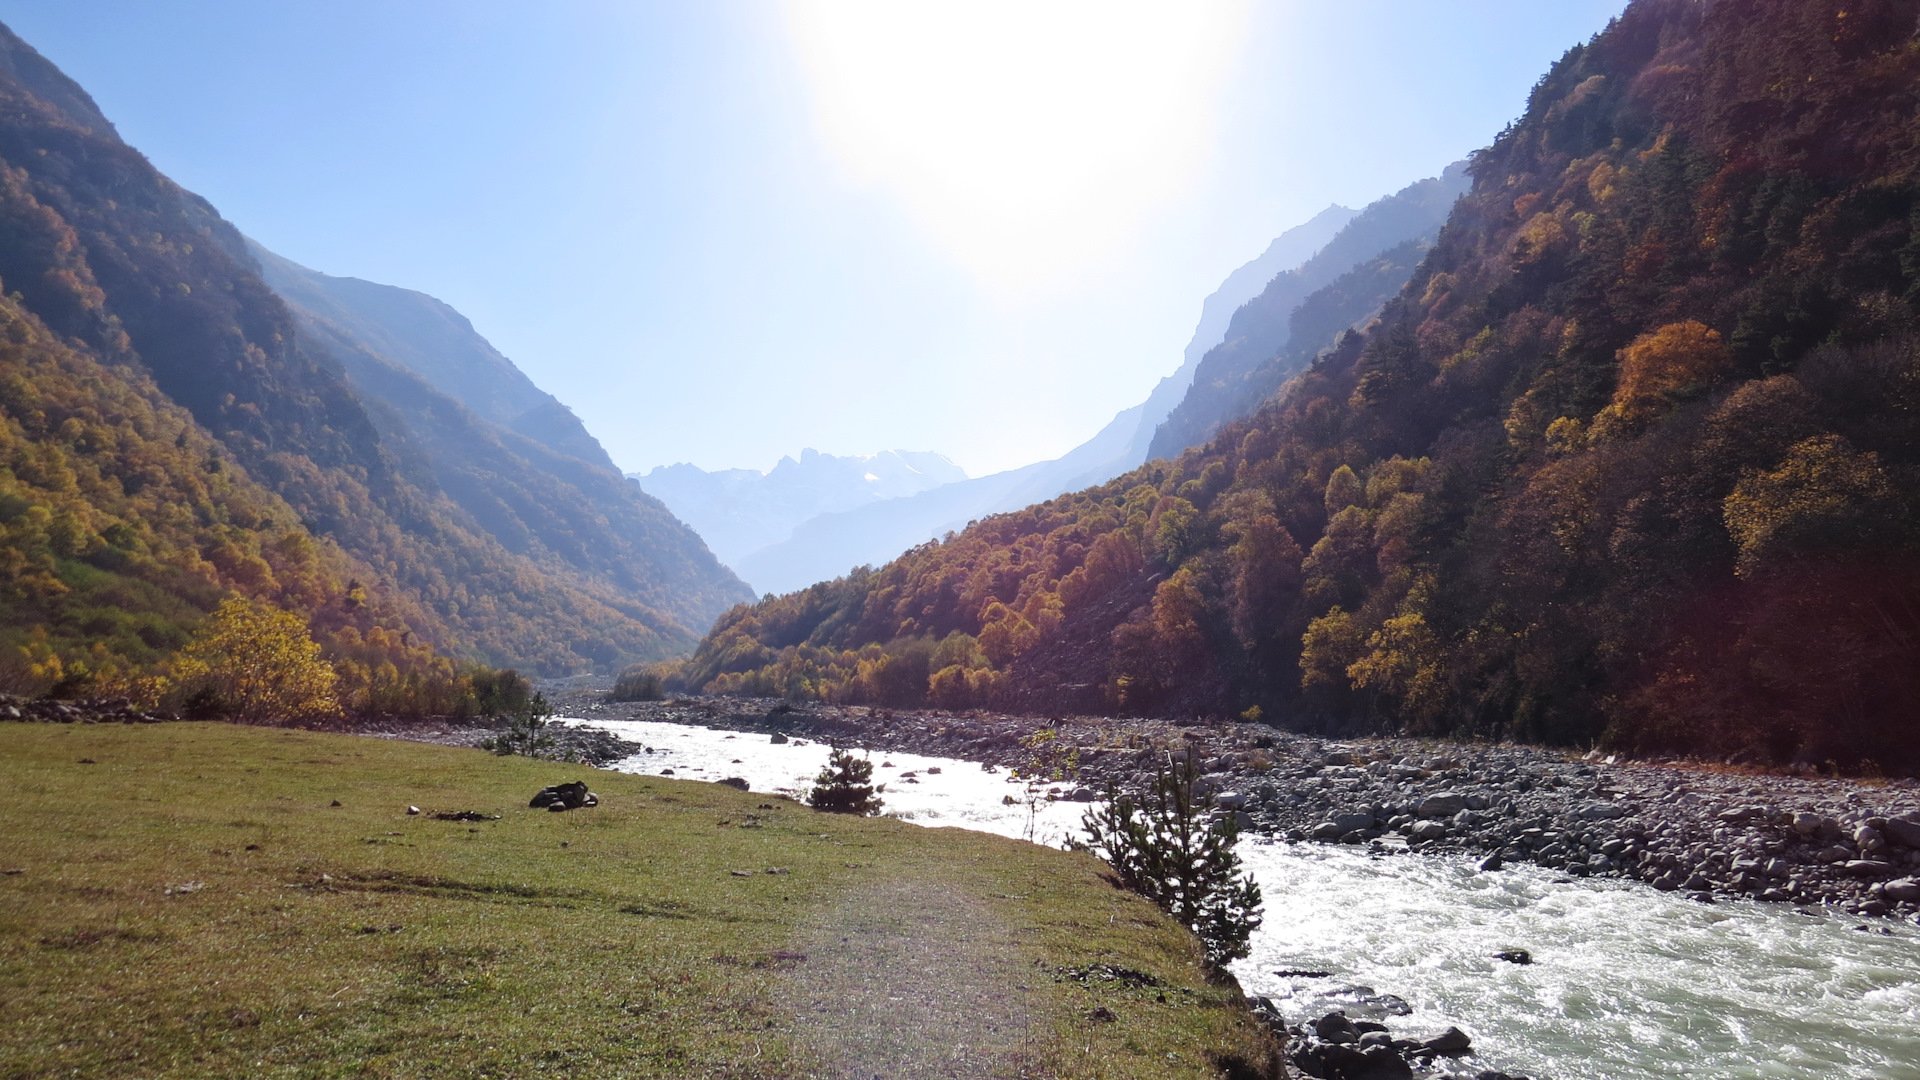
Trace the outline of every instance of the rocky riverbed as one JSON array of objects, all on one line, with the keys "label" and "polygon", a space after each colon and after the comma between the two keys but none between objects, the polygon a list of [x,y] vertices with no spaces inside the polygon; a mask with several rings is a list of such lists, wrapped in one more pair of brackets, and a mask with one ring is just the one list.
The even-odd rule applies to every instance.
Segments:
[{"label": "rocky riverbed", "polygon": [[[509,730],[504,720],[481,718],[351,716],[302,726],[310,728],[455,746],[482,747]],[[177,714],[140,710],[124,700],[112,699],[61,701],[0,695],[0,722],[89,724],[108,723],[158,723],[179,721]],[[550,724],[543,732],[539,756],[558,761],[603,766],[628,758],[644,748],[605,731]]]},{"label": "rocky riverbed", "polygon": [[1471,852],[1491,874],[1507,863],[1528,862],[1571,875],[1636,878],[1662,890],[1683,890],[1704,902],[1730,895],[1837,909],[1848,914],[1920,923],[1920,784],[1910,779],[1883,782],[1750,773],[1675,762],[1630,761],[1503,744],[1458,744],[1391,738],[1324,740],[1251,724],[1181,726],[1160,721],[1075,718],[1049,720],[980,713],[958,715],[722,698],[615,704],[592,692],[575,691],[558,702],[565,714],[590,718],[649,720],[758,731],[980,761],[1007,768],[1069,768],[1044,788],[1048,797],[1091,801],[1110,784],[1141,786],[1167,753],[1192,749],[1207,795],[1250,830],[1292,840],[1361,845],[1383,853]]}]

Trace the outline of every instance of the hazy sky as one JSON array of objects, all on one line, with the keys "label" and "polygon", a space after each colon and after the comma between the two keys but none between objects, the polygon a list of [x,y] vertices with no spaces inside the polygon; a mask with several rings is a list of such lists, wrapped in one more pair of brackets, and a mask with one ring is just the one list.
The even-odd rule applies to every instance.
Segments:
[{"label": "hazy sky", "polygon": [[133,146],[267,247],[318,270],[420,289],[452,304],[538,383],[571,405],[626,470],[672,462],[765,468],[808,445],[835,454],[896,448],[940,450],[976,475],[1054,456],[1081,442],[1177,366],[1205,295],[1274,236],[1333,202],[1359,207],[1480,147],[1521,111],[1527,91],[1556,56],[1601,28],[1623,0],[1104,3],[714,0],[495,3],[478,1],[0,0],[0,18],[82,84]]}]

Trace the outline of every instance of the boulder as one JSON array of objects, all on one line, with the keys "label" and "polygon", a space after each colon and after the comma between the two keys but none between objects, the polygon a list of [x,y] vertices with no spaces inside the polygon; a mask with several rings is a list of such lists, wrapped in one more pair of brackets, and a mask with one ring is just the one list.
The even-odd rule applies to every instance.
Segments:
[{"label": "boulder", "polygon": [[1891,818],[1886,821],[1885,836],[1904,847],[1912,849],[1920,849],[1920,820],[1904,818]]},{"label": "boulder", "polygon": [[1409,835],[1412,839],[1426,841],[1442,839],[1448,834],[1448,827],[1445,823],[1438,821],[1423,821],[1413,826],[1409,831]]},{"label": "boulder", "polygon": [[1341,1010],[1326,1014],[1312,1023],[1313,1031],[1318,1038],[1329,1043],[1350,1044],[1359,1041],[1360,1034],[1348,1017]]},{"label": "boulder", "polygon": [[1431,818],[1438,817],[1451,817],[1466,808],[1466,795],[1455,792],[1445,792],[1428,796],[1420,801],[1415,811],[1418,816]]},{"label": "boulder", "polygon": [[551,811],[562,811],[598,805],[598,796],[589,790],[583,780],[542,788],[529,802],[530,808],[545,808]]},{"label": "boulder", "polygon": [[1471,1047],[1471,1041],[1469,1036],[1456,1027],[1449,1027],[1440,1034],[1426,1041],[1421,1045],[1439,1056],[1456,1056],[1468,1052]]},{"label": "boulder", "polygon": [[1920,878],[1908,877],[1886,882],[1881,889],[1881,894],[1885,899],[1898,902],[1920,902]]},{"label": "boulder", "polygon": [[1623,817],[1628,813],[1627,808],[1615,803],[1603,802],[1591,802],[1581,806],[1574,811],[1574,816],[1581,820],[1608,820]]},{"label": "boulder", "polygon": [[1374,813],[1369,810],[1335,813],[1329,820],[1337,829],[1336,835],[1373,828],[1376,822]]}]

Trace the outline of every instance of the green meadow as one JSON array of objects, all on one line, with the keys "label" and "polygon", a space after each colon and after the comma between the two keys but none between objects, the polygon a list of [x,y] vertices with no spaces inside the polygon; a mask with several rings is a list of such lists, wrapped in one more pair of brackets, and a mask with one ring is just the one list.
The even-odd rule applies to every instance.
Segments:
[{"label": "green meadow", "polygon": [[[1208,980],[1197,941],[1142,899],[1115,887],[1095,859],[976,833],[819,813],[783,798],[708,785],[362,737],[208,724],[8,726],[0,734],[0,1076],[468,1076],[857,1077],[953,1076],[1192,1077],[1264,1074],[1275,1050],[1230,987]],[[599,807],[556,814],[526,806],[537,788],[579,777],[600,793]],[[464,810],[483,820],[442,820]]]}]

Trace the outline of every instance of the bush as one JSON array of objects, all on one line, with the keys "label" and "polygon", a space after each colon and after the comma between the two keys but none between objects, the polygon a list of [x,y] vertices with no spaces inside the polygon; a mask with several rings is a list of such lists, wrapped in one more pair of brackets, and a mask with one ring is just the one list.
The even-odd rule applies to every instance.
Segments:
[{"label": "bush", "polygon": [[856,757],[849,751],[834,746],[827,764],[816,777],[814,786],[807,796],[808,805],[818,810],[864,815],[878,815],[883,804],[878,794],[884,790],[884,785],[877,786],[871,783],[873,765],[866,757]]},{"label": "bush", "polygon": [[664,700],[666,685],[665,674],[659,665],[650,664],[630,666],[619,673],[609,699],[616,702],[635,702]]},{"label": "bush", "polygon": [[1261,925],[1261,893],[1251,876],[1243,873],[1233,846],[1239,831],[1232,815],[1214,815],[1194,801],[1192,750],[1178,766],[1170,759],[1160,768],[1152,791],[1142,800],[1110,790],[1105,804],[1090,809],[1083,819],[1089,849],[1109,863],[1124,885],[1150,899],[1201,938],[1212,964],[1221,965],[1248,956],[1251,933]]},{"label": "bush", "polygon": [[528,698],[513,705],[503,714],[507,724],[505,731],[498,736],[483,741],[480,746],[501,755],[540,756],[553,745],[553,738],[546,733],[548,719],[554,711],[542,694],[535,692]]}]

